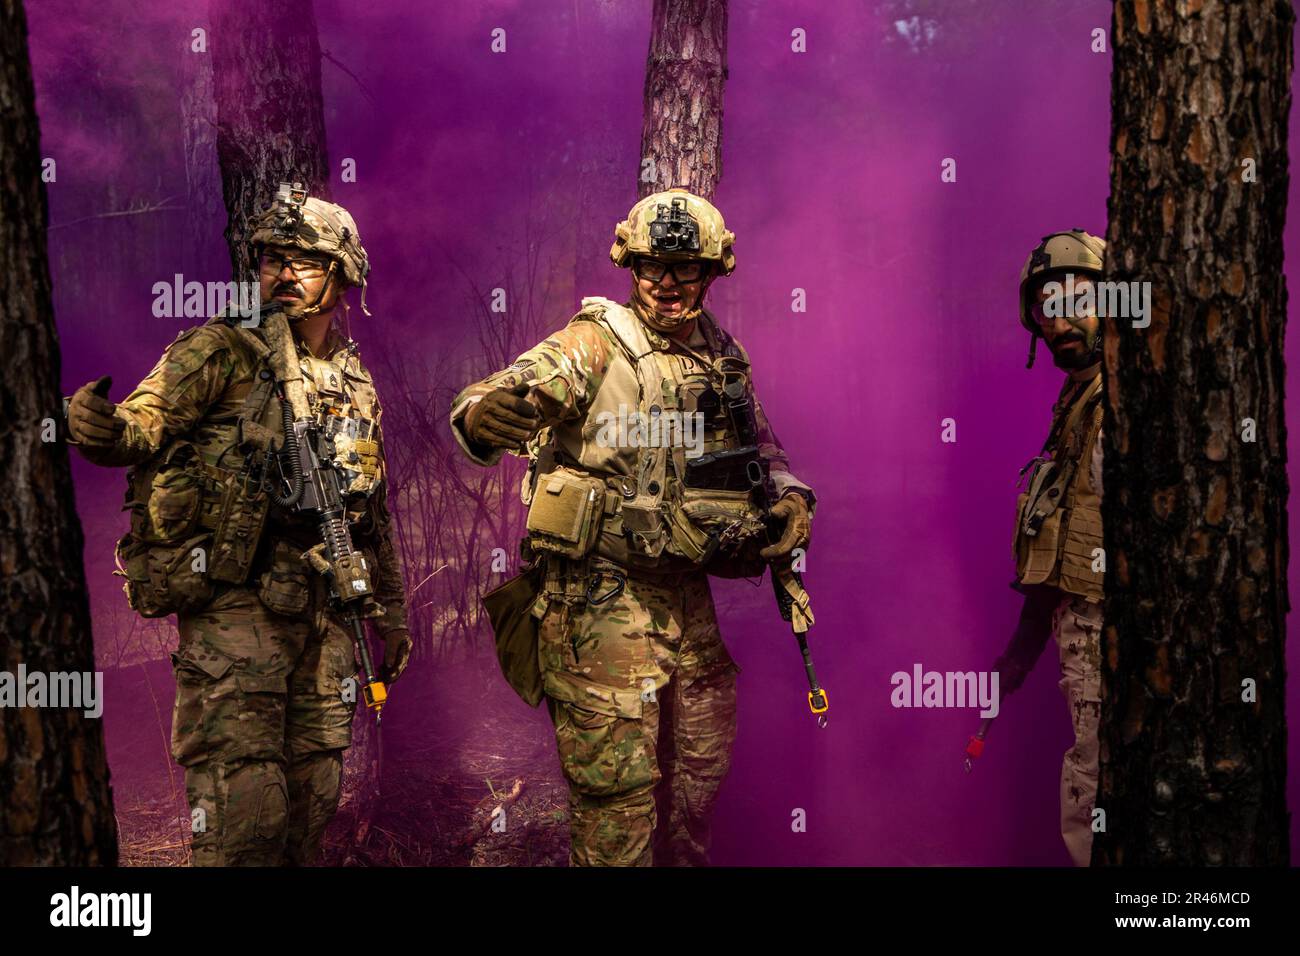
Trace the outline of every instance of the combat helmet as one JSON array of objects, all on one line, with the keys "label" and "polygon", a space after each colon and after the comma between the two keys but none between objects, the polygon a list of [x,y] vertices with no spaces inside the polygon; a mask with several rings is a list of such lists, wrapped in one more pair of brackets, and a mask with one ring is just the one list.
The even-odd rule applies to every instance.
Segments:
[{"label": "combat helmet", "polygon": [[362,287],[361,308],[367,314],[365,294],[370,267],[367,254],[360,242],[356,224],[350,213],[341,206],[310,196],[302,183],[280,182],[274,205],[254,218],[250,241],[257,256],[266,245],[288,246],[326,255],[331,261],[331,273],[337,268],[347,285]]},{"label": "combat helmet", "polygon": [[730,275],[735,267],[734,234],[726,229],[722,215],[709,201],[682,188],[677,187],[645,197],[634,205],[625,219],[617,224],[610,259],[620,268],[629,268],[635,255],[650,255],[667,260],[694,259],[717,262],[719,274]]},{"label": "combat helmet", "polygon": [[1031,340],[1027,368],[1033,366],[1037,340],[1043,334],[1031,314],[1029,290],[1035,279],[1049,273],[1081,273],[1099,277],[1103,269],[1106,247],[1105,240],[1076,227],[1068,231],[1052,233],[1043,237],[1040,243],[1029,255],[1020,273],[1019,292],[1019,316],[1022,326],[1031,333]]}]

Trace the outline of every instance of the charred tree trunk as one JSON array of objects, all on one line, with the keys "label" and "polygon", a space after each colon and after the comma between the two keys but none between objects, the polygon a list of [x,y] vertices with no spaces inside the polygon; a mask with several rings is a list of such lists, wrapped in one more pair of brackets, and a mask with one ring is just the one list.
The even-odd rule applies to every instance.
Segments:
[{"label": "charred tree trunk", "polygon": [[638,196],[680,186],[711,200],[722,172],[721,153],[722,100],[726,76],[727,0],[654,0],[644,96],[644,118]]},{"label": "charred tree trunk", "polygon": [[[0,580],[4,581],[0,620],[0,667],[17,683],[20,664],[30,672],[94,672],[94,659],[89,610],[82,559],[83,537],[75,506],[67,448],[54,431],[61,421],[60,354],[54,323],[47,255],[47,210],[25,16],[20,0],[0,0],[0,248],[6,250],[5,268],[0,269],[0,402],[7,427],[0,429],[0,455],[11,477],[0,500]],[[101,721],[84,717],[82,708],[0,706],[0,865],[116,865],[117,833]]]},{"label": "charred tree trunk", "polygon": [[266,3],[243,0],[211,0],[209,9],[213,76],[218,128],[216,139],[225,203],[229,218],[226,234],[235,277],[244,277],[250,268],[249,218],[271,205],[279,181],[302,181],[313,195],[326,197],[329,178],[320,72],[321,56],[312,0],[276,0]]},{"label": "charred tree trunk", "polygon": [[1289,2],[1250,0],[1154,4],[1141,0],[1117,0],[1113,22],[1112,157],[1106,280],[1151,282],[1150,327],[1136,330],[1129,319],[1107,319],[1104,338],[1108,417],[1104,439],[1104,521],[1107,562],[1099,807],[1107,825],[1094,842],[1094,863],[1115,865],[1283,865],[1290,858],[1285,794],[1284,653],[1288,549],[1283,347],[1287,301],[1282,240],[1289,181],[1287,135],[1291,95],[1293,11]]}]

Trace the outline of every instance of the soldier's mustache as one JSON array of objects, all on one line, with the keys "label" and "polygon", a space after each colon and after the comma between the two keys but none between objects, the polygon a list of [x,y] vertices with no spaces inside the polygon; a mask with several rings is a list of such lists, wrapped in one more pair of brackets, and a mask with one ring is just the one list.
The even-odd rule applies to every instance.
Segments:
[{"label": "soldier's mustache", "polygon": [[1069,332],[1058,337],[1053,341],[1052,345],[1057,347],[1075,343],[1086,344],[1086,336],[1078,332]]},{"label": "soldier's mustache", "polygon": [[284,295],[288,295],[302,299],[302,295],[294,285],[277,285],[273,291],[273,296]]}]

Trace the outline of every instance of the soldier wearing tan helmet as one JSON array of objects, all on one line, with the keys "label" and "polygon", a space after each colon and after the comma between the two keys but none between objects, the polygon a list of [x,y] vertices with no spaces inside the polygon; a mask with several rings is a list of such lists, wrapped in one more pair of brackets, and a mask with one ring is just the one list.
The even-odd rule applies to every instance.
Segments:
[{"label": "soldier wearing tan helmet", "polygon": [[[808,542],[813,493],[795,477],[754,393],[747,353],[703,304],[710,283],[734,271],[733,235],[710,202],[678,188],[644,198],[616,228],[611,260],[632,273],[631,290],[623,303],[589,297],[568,324],[504,369],[463,390],[452,403],[451,422],[457,441],[476,464],[492,465],[507,451],[528,455],[526,560],[537,562],[534,571],[486,597],[507,679],[530,704],[545,698],[555,729],[560,761],[570,787],[572,865],[701,864],[707,862],[712,808],[729,763],[736,730],[736,667],[720,636],[707,575],[754,576]],[[780,540],[767,544],[745,469],[768,471],[777,501],[771,512]],[[536,624],[514,648],[510,620]],[[671,425],[699,424],[694,445]]]},{"label": "soldier wearing tan helmet", "polygon": [[[180,643],[172,658],[177,684],[171,754],[183,766],[193,822],[193,865],[274,865],[314,863],[325,827],[337,808],[343,754],[351,742],[356,668],[352,640],[328,600],[324,579],[311,573],[303,554],[320,543],[318,527],[274,502],[273,461],[284,443],[283,369],[265,328],[220,316],[184,332],[168,347],[153,371],[119,404],[108,401],[108,377],[79,388],[69,403],[70,438],[86,459],[104,466],[129,466],[130,531],[118,542],[117,557],[130,607],[147,618],[176,614]],[[308,196],[298,184],[282,184],[277,204],[257,219],[253,236],[263,309],[279,308],[288,320],[311,412],[329,423],[331,443],[344,480],[346,521],[373,574],[375,600],[367,612],[386,645],[385,676],[390,683],[403,671],[410,651],[401,568],[392,540],[378,398],[354,344],[339,333],[332,322],[347,286],[364,286],[369,265],[352,217],[341,207]]]},{"label": "soldier wearing tan helmet", "polygon": [[1101,433],[1103,416],[1100,324],[1093,303],[1105,256],[1105,241],[1078,229],[1047,235],[1029,256],[1021,272],[1019,296],[1020,323],[1031,333],[1030,366],[1040,337],[1066,377],[1053,411],[1050,429],[1040,452],[1021,472],[1026,489],[1019,495],[1015,534],[1016,588],[1026,594],[1018,625],[1005,653],[996,661],[1003,697],[1019,687],[1038,659],[1049,637],[1055,637],[1060,656],[1060,687],[1069,704],[1076,742],[1064,755],[1060,784],[1061,834],[1076,866],[1089,865],[1098,770],[1098,728],[1101,702],[1100,643],[1104,568],[1101,515]]}]

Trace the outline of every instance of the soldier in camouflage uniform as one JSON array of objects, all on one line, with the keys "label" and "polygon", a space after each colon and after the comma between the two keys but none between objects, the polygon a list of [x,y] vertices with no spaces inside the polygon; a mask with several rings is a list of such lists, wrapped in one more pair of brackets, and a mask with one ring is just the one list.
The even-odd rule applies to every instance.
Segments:
[{"label": "soldier in camouflage uniform", "polygon": [[[1076,866],[1088,866],[1091,857],[1092,817],[1098,782],[1098,730],[1101,700],[1100,645],[1104,569],[1101,515],[1102,471],[1101,332],[1093,292],[1103,266],[1106,242],[1081,230],[1049,234],[1031,254],[1020,275],[1020,321],[1031,334],[1030,366],[1039,336],[1047,343],[1057,367],[1067,372],[1043,449],[1022,471],[1029,484],[1019,498],[1014,550],[1017,564],[1016,587],[1026,595],[1019,623],[1010,645],[996,664],[1004,697],[1019,687],[1040,656],[1049,636],[1057,640],[1060,663],[1060,688],[1069,703],[1076,742],[1064,755],[1060,791],[1062,836]],[[1053,291],[1073,295],[1073,315],[1063,314],[1064,299],[1049,302]],[[1060,291],[1046,287],[1053,281],[1062,284]]]},{"label": "soldier in camouflage uniform", "polygon": [[[357,670],[352,639],[329,603],[324,578],[311,572],[302,554],[321,542],[316,526],[285,511],[271,501],[273,456],[283,443],[283,356],[278,359],[265,326],[220,317],[179,334],[150,374],[118,405],[107,400],[108,378],[79,388],[69,403],[70,439],[88,460],[104,466],[131,466],[128,496],[132,529],[118,544],[118,559],[131,607],[148,618],[176,613],[180,644],[172,659],[177,685],[172,738],[172,755],[183,766],[194,825],[193,865],[305,865],[315,862],[325,827],[337,808],[343,755],[351,742]],[[374,570],[375,598],[368,615],[385,644],[386,679],[400,676],[410,652],[401,569],[392,539],[377,395],[353,343],[335,330],[333,318],[347,286],[364,286],[369,264],[351,216],[340,206],[305,197],[296,220],[273,209],[258,218],[252,238],[258,259],[261,301],[288,319],[311,409],[331,423],[347,482],[347,515],[356,544]]]},{"label": "soldier in camouflage uniform", "polygon": [[[567,326],[520,356],[512,365],[465,389],[454,400],[450,419],[456,440],[475,463],[491,466],[507,451],[525,449],[531,463],[524,499],[529,505],[527,555],[542,556],[545,584],[532,612],[539,618],[538,664],[564,773],[570,786],[571,865],[707,864],[711,816],[736,736],[736,666],[720,636],[707,575],[751,576],[808,544],[813,492],[790,473],[785,455],[753,393],[748,355],[701,303],[711,281],[734,270],[733,236],[712,204],[682,189],[644,198],[617,227],[611,259],[633,273],[628,302],[589,297]],[[776,501],[770,512],[780,539],[764,548],[762,518],[736,469],[747,456],[769,468]],[[726,410],[729,399],[752,411],[750,452],[738,451],[740,425]]]}]

